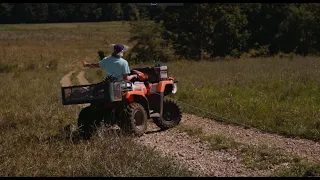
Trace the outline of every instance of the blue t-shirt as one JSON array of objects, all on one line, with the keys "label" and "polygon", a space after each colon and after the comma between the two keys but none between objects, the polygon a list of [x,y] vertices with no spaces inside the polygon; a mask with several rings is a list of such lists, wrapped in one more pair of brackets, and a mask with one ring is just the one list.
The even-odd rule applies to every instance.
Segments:
[{"label": "blue t-shirt", "polygon": [[121,58],[117,58],[112,56],[108,56],[108,57],[103,58],[99,63],[100,68],[104,70],[107,74],[107,76],[110,75],[114,76],[118,78],[118,80],[123,80],[123,75],[128,74],[130,74],[130,69],[128,63],[125,59]]}]

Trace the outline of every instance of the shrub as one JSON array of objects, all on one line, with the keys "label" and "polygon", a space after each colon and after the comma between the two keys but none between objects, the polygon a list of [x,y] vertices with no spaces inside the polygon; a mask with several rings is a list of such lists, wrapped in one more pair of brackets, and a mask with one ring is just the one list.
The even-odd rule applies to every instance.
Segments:
[{"label": "shrub", "polygon": [[249,57],[264,57],[269,56],[269,45],[262,45],[264,46],[260,46],[256,48],[250,49],[248,53]]},{"label": "shrub", "polygon": [[98,53],[99,60],[102,60],[106,55],[105,56],[106,53],[102,50],[100,50],[96,53]]},{"label": "shrub", "polygon": [[173,60],[174,55],[171,44],[167,41],[164,40],[161,36],[162,29],[161,25],[151,21],[136,21],[138,22],[131,23],[132,27],[130,31],[131,35],[130,42],[137,41],[136,45],[128,52],[126,57],[137,62],[167,62]]},{"label": "shrub", "polygon": [[0,63],[0,73],[7,73],[12,72],[19,67],[18,66],[17,64],[12,65],[4,64]]}]

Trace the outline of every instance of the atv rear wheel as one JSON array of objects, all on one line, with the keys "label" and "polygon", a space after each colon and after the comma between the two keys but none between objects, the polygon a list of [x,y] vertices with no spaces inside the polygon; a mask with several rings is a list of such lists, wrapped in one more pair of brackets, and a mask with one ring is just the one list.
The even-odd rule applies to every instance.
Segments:
[{"label": "atv rear wheel", "polygon": [[162,117],[158,118],[153,118],[154,123],[162,130],[164,130],[175,127],[176,126],[180,123],[182,117],[182,113],[180,108],[176,102],[170,99],[166,99],[163,103],[163,112]]},{"label": "atv rear wheel", "polygon": [[141,136],[142,135],[146,132],[147,128],[147,116],[146,112],[144,108],[141,104],[137,103],[130,103],[126,108],[126,118],[121,118],[121,129],[130,134],[132,133],[137,136]]},{"label": "atv rear wheel", "polygon": [[91,138],[92,135],[96,129],[97,126],[99,126],[103,118],[103,115],[99,114],[93,107],[89,106],[81,110],[78,117],[78,126],[79,132],[81,136],[82,137],[87,140]]}]

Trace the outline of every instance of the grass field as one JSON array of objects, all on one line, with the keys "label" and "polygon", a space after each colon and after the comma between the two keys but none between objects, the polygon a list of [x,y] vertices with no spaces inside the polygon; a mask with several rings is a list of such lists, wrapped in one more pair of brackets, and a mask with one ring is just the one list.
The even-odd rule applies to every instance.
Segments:
[{"label": "grass field", "polygon": [[[127,30],[128,24],[109,22],[111,23],[65,24],[19,25],[0,25],[0,86],[0,176],[191,176],[191,172],[174,165],[171,160],[159,156],[151,150],[134,144],[131,139],[123,137],[119,141],[119,149],[113,149],[113,137],[96,137],[89,142],[84,142],[76,144],[72,143],[64,132],[64,128],[71,124],[76,124],[76,119],[81,108],[77,106],[63,106],[61,100],[60,79],[71,70],[81,70],[82,59],[92,60],[97,58],[97,50],[109,48],[106,43],[126,43],[129,35]],[[77,77],[72,77],[73,81]]]},{"label": "grass field", "polygon": [[[69,124],[76,124],[76,119],[80,110],[79,106],[63,106],[61,102],[60,85],[59,80],[71,70],[79,71],[82,67],[82,60],[85,59],[90,62],[98,61],[98,49],[112,50],[108,44],[117,43],[123,43],[132,46],[127,40],[129,39],[129,24],[120,22],[102,23],[45,24],[37,25],[0,25],[0,86],[0,176],[189,176],[193,174],[184,168],[175,167],[171,160],[160,157],[151,150],[136,145],[128,138],[121,138],[123,146],[118,150],[111,150],[112,138],[95,138],[91,141],[78,144],[71,143],[61,131]],[[275,58],[243,59],[234,61],[196,62],[179,61],[167,64],[169,68],[169,74],[179,81],[178,93],[173,98],[199,108],[214,112],[221,116],[231,118],[240,123],[283,134],[318,140],[320,139],[320,103],[319,87],[320,63],[318,57],[299,57],[285,58],[273,57]],[[86,77],[91,82],[96,82],[100,80],[104,73],[93,69],[86,71]],[[214,116],[189,107],[182,104],[184,112],[210,117]],[[76,81],[75,74],[72,81]]]},{"label": "grass field", "polygon": [[[320,140],[320,97],[319,93],[320,87],[320,82],[319,78],[320,74],[320,62],[318,57],[309,57],[281,58],[276,57],[272,58],[250,59],[243,59],[235,61],[205,62],[182,62],[168,64],[171,75],[179,80],[179,92],[174,98],[189,104],[231,119],[235,122],[290,136],[296,136],[316,140]],[[209,117],[215,117],[213,115],[199,111],[196,109],[185,106],[185,111]]]}]

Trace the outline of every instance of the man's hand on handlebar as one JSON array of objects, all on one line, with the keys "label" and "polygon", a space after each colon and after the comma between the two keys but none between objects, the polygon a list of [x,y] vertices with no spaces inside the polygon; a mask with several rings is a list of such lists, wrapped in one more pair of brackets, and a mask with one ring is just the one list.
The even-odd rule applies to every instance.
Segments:
[{"label": "man's hand on handlebar", "polygon": [[144,81],[148,79],[148,76],[141,72],[136,70],[133,70],[133,72],[137,75],[137,79],[141,81]]},{"label": "man's hand on handlebar", "polygon": [[134,79],[138,78],[138,75],[134,74],[135,75],[127,75],[127,74],[123,76],[123,79],[127,81],[132,81]]}]

